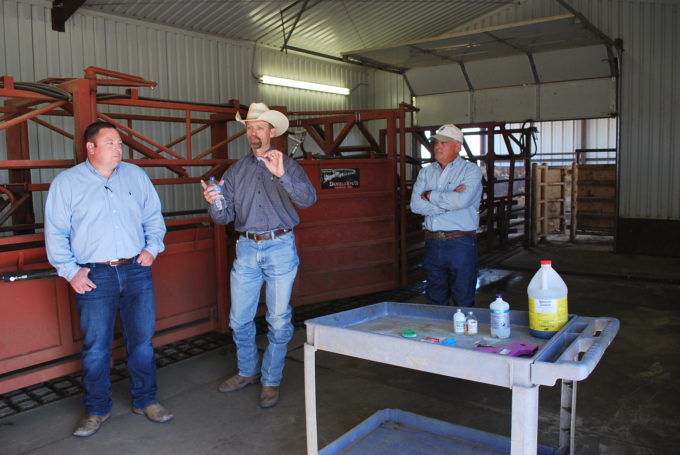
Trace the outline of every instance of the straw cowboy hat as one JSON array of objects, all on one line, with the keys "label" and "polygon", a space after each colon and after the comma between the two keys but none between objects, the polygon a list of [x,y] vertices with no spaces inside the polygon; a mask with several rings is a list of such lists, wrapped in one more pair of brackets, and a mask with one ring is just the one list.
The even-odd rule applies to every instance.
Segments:
[{"label": "straw cowboy hat", "polygon": [[270,110],[266,104],[262,103],[252,103],[249,108],[246,118],[244,120],[238,112],[235,117],[237,121],[246,125],[246,122],[253,121],[265,121],[271,124],[275,128],[276,132],[275,137],[281,136],[283,134],[287,131],[289,125],[289,121],[283,113],[275,110]]}]

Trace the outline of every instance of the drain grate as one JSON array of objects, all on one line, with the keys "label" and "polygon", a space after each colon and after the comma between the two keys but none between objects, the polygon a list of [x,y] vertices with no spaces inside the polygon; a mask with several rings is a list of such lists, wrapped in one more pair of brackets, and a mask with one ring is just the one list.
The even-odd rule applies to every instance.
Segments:
[{"label": "drain grate", "polygon": [[[0,395],[0,419],[21,412],[64,398],[82,394],[81,373],[78,372],[28,387]],[[210,332],[163,346],[155,349],[155,358],[157,367],[161,368],[168,365],[233,343],[230,336],[214,332]],[[126,360],[120,359],[115,361],[110,371],[110,379],[111,383],[129,378]]]},{"label": "drain grate", "polygon": [[[81,373],[78,372],[8,393],[0,396],[0,419],[24,411],[65,398],[82,394]],[[417,282],[408,287],[361,296],[295,307],[293,311],[293,323],[296,328],[303,328],[305,320],[364,306],[383,301],[406,301],[417,295],[425,293],[425,282]],[[156,367],[161,368],[174,363],[215,349],[233,344],[230,335],[210,332],[162,346],[155,349]],[[110,371],[110,379],[112,383],[128,378],[127,362],[120,359],[115,361]],[[262,316],[255,319],[258,334],[267,333],[266,319]]]}]

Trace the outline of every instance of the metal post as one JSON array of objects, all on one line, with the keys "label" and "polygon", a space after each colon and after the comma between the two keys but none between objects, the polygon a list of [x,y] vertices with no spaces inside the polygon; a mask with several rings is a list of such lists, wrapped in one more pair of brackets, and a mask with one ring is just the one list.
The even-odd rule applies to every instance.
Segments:
[{"label": "metal post", "polygon": [[512,416],[511,439],[511,455],[535,455],[537,452],[538,400],[539,394],[539,387],[535,385],[530,387],[516,386],[512,386]]},{"label": "metal post", "polygon": [[[30,160],[30,152],[28,128],[27,122],[24,121],[8,128],[7,127],[6,136],[7,156],[9,160]],[[35,216],[33,202],[28,191],[23,190],[13,195],[19,201],[11,201],[13,206],[11,210],[12,222],[13,225],[23,225],[30,226],[35,223]],[[9,184],[19,184],[26,187],[32,183],[31,173],[30,169],[8,169]],[[32,227],[27,229],[13,230],[13,235],[29,234],[36,233]],[[28,199],[23,197],[28,195]]]},{"label": "metal post", "polygon": [[491,128],[492,134],[487,135],[487,148],[486,163],[487,185],[486,191],[487,201],[486,228],[486,242],[488,251],[493,251],[496,245],[496,240],[498,233],[495,221],[499,215],[496,211],[495,198],[495,161],[496,157],[495,150],[495,136],[493,133],[495,127],[493,125]]},{"label": "metal post", "polygon": [[[216,286],[217,330],[222,333],[226,333],[229,327],[230,299],[230,284],[228,244],[228,239],[225,226],[216,224],[213,224],[215,261]],[[218,176],[218,179],[222,177]]]},{"label": "metal post", "polygon": [[72,94],[73,98],[72,104],[72,108],[74,127],[74,157],[77,163],[83,162],[87,157],[87,153],[84,141],[84,133],[87,126],[97,120],[96,81],[89,79],[72,79],[58,86],[64,90]]},{"label": "metal post", "polygon": [[525,182],[525,202],[524,225],[524,246],[527,247],[532,246],[533,238],[533,223],[531,222],[532,212],[532,201],[533,195],[531,182],[533,177],[531,162],[531,135],[523,131],[524,141],[526,148],[523,152],[524,156]]},{"label": "metal post", "polygon": [[407,199],[406,178],[406,145],[405,132],[406,128],[405,119],[405,105],[401,102],[399,112],[399,186],[400,190],[399,201],[399,227],[401,275],[400,278],[400,286],[408,286],[408,280],[407,238],[407,222],[406,207],[409,202]]},{"label": "metal post", "polygon": [[578,162],[574,162],[572,165],[572,174],[571,197],[571,211],[570,234],[570,241],[575,243],[576,237],[577,223],[578,201]]},{"label": "metal post", "polygon": [[561,455],[569,454],[573,455],[575,448],[575,434],[576,412],[576,395],[577,381],[562,380],[561,391],[560,426],[559,445],[557,453]]},{"label": "metal post", "polygon": [[317,423],[316,416],[316,398],[315,375],[315,346],[307,343],[304,343],[304,365],[305,397],[306,426],[307,442],[307,455],[318,455],[318,450]]}]

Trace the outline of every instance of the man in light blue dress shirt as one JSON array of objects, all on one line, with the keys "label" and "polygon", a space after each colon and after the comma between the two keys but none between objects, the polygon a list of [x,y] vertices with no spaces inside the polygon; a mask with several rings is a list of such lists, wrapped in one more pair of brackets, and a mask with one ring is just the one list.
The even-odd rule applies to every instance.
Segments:
[{"label": "man in light blue dress shirt", "polygon": [[60,173],[51,184],[45,208],[45,236],[48,260],[67,281],[75,292],[83,337],[82,362],[85,414],[73,434],[79,437],[92,436],[111,415],[112,405],[109,376],[111,351],[116,313],[119,312],[125,340],[133,411],[157,423],[169,422],[174,416],[156,400],[156,371],[152,339],[155,328],[155,305],[151,266],[158,254],[164,250],[163,239],[166,231],[159,198],[149,178],[141,168],[122,161],[122,140],[114,125],[106,122],[97,122],[90,125],[84,133],[88,160]]},{"label": "man in light blue dress shirt", "polygon": [[482,172],[477,165],[463,159],[459,154],[464,140],[462,131],[454,125],[448,124],[440,127],[431,139],[434,145],[434,162],[420,171],[413,189],[411,200],[411,211],[424,216],[425,246],[423,265],[426,274],[428,304],[445,305],[453,304],[466,307],[473,306],[476,286],[478,263],[476,232],[479,225],[479,216],[478,212],[482,193]]},{"label": "man in light blue dress shirt", "polygon": [[[235,230],[241,234],[236,245],[236,256],[230,276],[231,297],[230,324],[237,350],[237,362],[238,372],[219,386],[219,392],[232,392],[261,381],[260,404],[261,408],[271,408],[278,403],[288,343],[293,335],[292,314],[290,299],[299,263],[293,229],[301,221],[295,208],[307,208],[316,202],[316,191],[302,167],[271,145],[271,139],[286,133],[289,123],[285,115],[269,108],[263,103],[252,103],[249,108],[247,116],[244,120],[237,113],[236,120],[245,124],[247,136],[252,152],[228,168],[220,181],[221,191],[215,191],[202,182],[205,200],[210,204],[209,213],[216,224],[227,224],[233,221]],[[260,366],[254,319],[258,308],[261,286],[266,282],[266,297],[268,332],[268,343]],[[213,202],[222,194],[226,206],[218,211]]]}]

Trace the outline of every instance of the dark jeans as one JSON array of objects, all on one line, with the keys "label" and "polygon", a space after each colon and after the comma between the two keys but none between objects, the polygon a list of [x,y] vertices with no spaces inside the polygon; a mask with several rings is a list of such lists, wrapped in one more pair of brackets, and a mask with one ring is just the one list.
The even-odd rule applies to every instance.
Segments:
[{"label": "dark jeans", "polygon": [[85,391],[82,399],[87,415],[105,415],[111,411],[112,405],[109,376],[110,372],[111,347],[117,310],[119,312],[126,348],[132,403],[135,408],[142,409],[156,401],[156,371],[153,347],[151,341],[155,327],[155,314],[154,293],[151,268],[142,266],[134,261],[114,267],[108,265],[86,264],[90,269],[89,278],[98,287],[84,294],[77,294],[77,299],[81,329],[84,334],[82,356],[83,377],[82,382]]},{"label": "dark jeans", "polygon": [[473,307],[477,280],[478,262],[476,235],[472,234],[441,241],[434,239],[426,239],[423,265],[427,279],[427,296],[428,304],[435,305],[449,305],[451,298],[456,306]]}]

